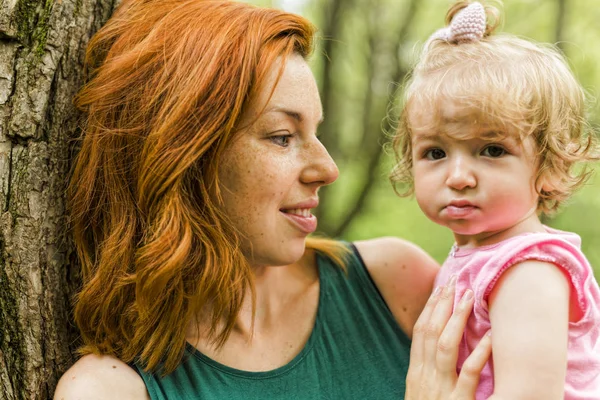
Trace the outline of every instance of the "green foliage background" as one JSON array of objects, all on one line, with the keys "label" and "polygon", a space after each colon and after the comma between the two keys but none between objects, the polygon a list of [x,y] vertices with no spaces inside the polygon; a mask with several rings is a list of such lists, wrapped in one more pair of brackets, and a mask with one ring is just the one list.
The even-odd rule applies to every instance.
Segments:
[{"label": "green foliage background", "polygon": [[[421,246],[440,262],[444,260],[453,241],[452,232],[434,224],[424,217],[413,198],[403,199],[396,196],[386,176],[394,162],[389,150],[382,160],[378,173],[379,178],[369,194],[361,210],[342,234],[345,240],[356,240],[390,235],[405,238]],[[409,0],[345,0],[352,3],[351,10],[341,15],[342,22],[349,27],[341,38],[322,38],[326,40],[336,40],[341,52],[336,53],[336,57],[345,52],[343,62],[337,71],[348,89],[339,103],[344,110],[338,114],[348,117],[335,120],[335,124],[343,131],[344,142],[353,143],[356,123],[352,116],[360,110],[362,93],[353,93],[352,87],[359,88],[362,76],[365,40],[361,38],[364,33],[361,27],[367,25],[370,14],[367,9],[377,3],[384,12],[379,14],[377,23],[395,32]],[[600,29],[596,26],[600,16],[597,0],[564,0],[563,25],[561,45],[576,75],[586,90],[590,106],[590,118],[596,130],[600,124],[600,105],[597,100],[600,87]],[[583,249],[595,270],[596,278],[600,280],[600,166],[595,166],[596,172],[586,186],[574,195],[557,216],[546,222],[552,227],[575,232],[582,236]],[[519,35],[541,42],[556,42],[560,0],[505,0],[503,22],[499,30]],[[403,46],[401,59],[409,65],[413,62],[416,50],[432,32],[443,26],[445,13],[450,2],[446,0],[420,0],[419,9],[410,23],[409,46]],[[345,206],[361,190],[356,177],[362,168],[360,156],[352,162],[338,162],[340,177],[330,190],[334,193],[323,214],[329,219],[339,218]],[[329,0],[256,0],[251,3],[282,8],[303,14],[320,27],[323,13]],[[323,78],[319,76],[320,64],[328,55],[319,54],[317,49],[314,68],[318,80]],[[395,92],[402,82],[389,82],[389,87],[373,88],[382,91]],[[397,108],[392,107],[388,115],[392,118],[397,114]]]}]

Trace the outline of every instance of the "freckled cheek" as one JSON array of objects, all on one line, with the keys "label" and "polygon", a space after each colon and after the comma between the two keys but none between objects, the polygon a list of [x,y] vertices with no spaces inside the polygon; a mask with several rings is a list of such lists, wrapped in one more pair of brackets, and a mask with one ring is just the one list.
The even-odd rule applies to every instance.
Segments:
[{"label": "freckled cheek", "polygon": [[226,167],[224,172],[221,177],[221,180],[227,188],[237,195],[238,197],[242,195],[246,196],[253,193],[257,193],[268,187],[268,176],[265,176],[265,172],[245,165],[243,168],[238,168],[232,167],[228,169]]},{"label": "freckled cheek", "polygon": [[[252,207],[252,212],[256,213],[267,208],[272,208],[274,203],[281,203],[289,189],[285,183],[289,182],[289,163],[287,159],[281,160],[251,149],[245,151],[238,151],[238,156],[223,164],[221,181],[228,190],[236,203],[243,203],[249,212],[248,207]],[[235,204],[236,209],[240,204]]]}]

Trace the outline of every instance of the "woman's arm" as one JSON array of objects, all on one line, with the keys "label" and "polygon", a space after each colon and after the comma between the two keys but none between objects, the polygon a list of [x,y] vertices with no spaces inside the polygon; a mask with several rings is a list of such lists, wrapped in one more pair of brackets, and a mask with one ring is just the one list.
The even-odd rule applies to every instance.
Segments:
[{"label": "woman's arm", "polygon": [[452,314],[455,289],[453,284],[430,296],[434,280],[439,268],[437,262],[421,249],[413,244],[397,238],[380,238],[355,243],[371,276],[402,329],[412,337],[411,353],[407,381],[406,400],[473,400],[479,380],[479,375],[491,353],[491,340],[489,336],[484,337],[463,365],[460,376],[456,374],[458,347],[468,318],[473,306],[473,297],[466,298]]},{"label": "woman's arm", "polygon": [[425,305],[433,287],[433,282],[440,266],[435,260],[419,247],[407,241],[392,237],[384,237],[375,239],[355,242],[368,271],[371,277],[402,330],[411,338],[413,327]]},{"label": "woman's arm", "polygon": [[131,367],[114,357],[89,354],[78,360],[60,379],[54,395],[54,400],[112,400],[116,399],[149,400],[149,396],[142,379]]},{"label": "woman's arm", "polygon": [[488,334],[483,338],[465,362],[458,377],[456,371],[456,364],[458,356],[458,349],[466,323],[473,306],[473,296],[465,295],[452,314],[455,289],[454,284],[450,283],[447,287],[438,289],[429,299],[415,326],[411,350],[410,363],[407,378],[406,400],[471,400],[475,398],[475,393],[479,380],[480,374],[491,353],[491,338]]},{"label": "woman's arm", "polygon": [[563,399],[567,361],[567,348],[570,288],[568,280],[562,270],[552,264],[536,261],[526,261],[510,268],[503,273],[491,292],[489,299],[490,319],[493,331],[494,373],[494,393],[491,399],[558,399]]}]

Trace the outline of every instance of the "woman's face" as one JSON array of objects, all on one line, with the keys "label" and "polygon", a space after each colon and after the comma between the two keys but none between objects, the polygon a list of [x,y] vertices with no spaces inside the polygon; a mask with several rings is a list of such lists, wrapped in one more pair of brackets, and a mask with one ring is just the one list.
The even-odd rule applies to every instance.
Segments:
[{"label": "woman's face", "polygon": [[277,62],[271,69],[264,87],[256,100],[242,117],[239,130],[231,145],[225,152],[219,168],[220,186],[223,199],[223,208],[242,237],[244,253],[253,266],[268,266],[287,265],[298,260],[304,253],[306,236],[316,230],[317,221],[310,211],[318,205],[318,188],[331,183],[338,177],[338,169],[326,150],[316,136],[317,128],[323,117],[319,94],[312,72],[302,57],[295,54],[289,57],[275,89],[269,98],[281,66]]}]

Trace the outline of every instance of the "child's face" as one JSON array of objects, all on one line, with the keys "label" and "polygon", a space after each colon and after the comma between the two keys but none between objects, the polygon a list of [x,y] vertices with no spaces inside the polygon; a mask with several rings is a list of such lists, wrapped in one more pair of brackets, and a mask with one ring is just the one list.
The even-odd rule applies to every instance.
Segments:
[{"label": "child's face", "polygon": [[[489,136],[498,131],[467,121],[447,123],[434,131],[413,128],[412,149],[415,196],[420,207],[431,220],[452,230],[459,245],[470,244],[481,245],[499,235],[500,241],[505,234],[515,230],[519,233],[539,220],[536,213],[538,195],[535,189],[535,177],[537,166],[534,141],[531,136],[522,141],[512,135],[492,141]],[[413,125],[419,127],[418,120]]]}]

